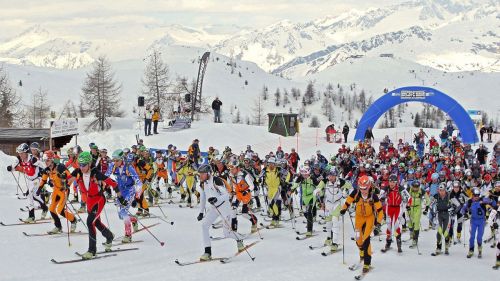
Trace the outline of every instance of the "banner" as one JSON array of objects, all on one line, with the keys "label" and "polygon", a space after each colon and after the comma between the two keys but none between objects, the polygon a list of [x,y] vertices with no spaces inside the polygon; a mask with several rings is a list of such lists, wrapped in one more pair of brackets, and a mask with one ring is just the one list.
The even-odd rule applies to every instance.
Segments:
[{"label": "banner", "polygon": [[78,123],[77,119],[62,119],[53,122],[51,128],[51,137],[54,138],[63,136],[74,135],[78,135]]}]

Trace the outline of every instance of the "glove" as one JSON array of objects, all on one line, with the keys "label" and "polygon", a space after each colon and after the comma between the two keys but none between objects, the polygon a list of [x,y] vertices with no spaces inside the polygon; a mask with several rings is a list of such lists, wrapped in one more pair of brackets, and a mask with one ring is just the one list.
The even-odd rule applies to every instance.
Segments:
[{"label": "glove", "polygon": [[209,199],[208,197],[208,202],[213,205],[215,205],[216,201],[217,203],[217,198],[215,197],[210,197]]},{"label": "glove", "polygon": [[428,213],[429,207],[428,206],[424,209],[423,214],[425,217]]},{"label": "glove", "polygon": [[12,170],[12,166],[10,165],[8,166],[7,167],[7,171],[11,172]]},{"label": "glove", "polygon": [[128,205],[128,201],[126,199],[121,196],[120,196],[117,198],[119,202],[122,206],[126,206]]},{"label": "glove", "polygon": [[499,228],[499,226],[497,222],[493,223],[493,229],[495,229],[495,230]]},{"label": "glove", "polygon": [[29,193],[29,189],[26,189],[28,190],[24,193],[22,194],[26,197],[27,197]]},{"label": "glove", "polygon": [[341,216],[345,215],[347,209],[341,209],[340,211],[340,215],[343,215]]},{"label": "glove", "polygon": [[374,231],[374,235],[377,236],[380,234],[380,230],[379,227],[380,225],[377,221],[375,224]]},{"label": "glove", "polygon": [[197,217],[197,220],[200,221],[203,219],[203,213],[199,213]]},{"label": "glove", "polygon": [[135,208],[137,207],[137,203],[139,199],[135,198],[135,200],[133,200],[131,205],[134,209]]}]

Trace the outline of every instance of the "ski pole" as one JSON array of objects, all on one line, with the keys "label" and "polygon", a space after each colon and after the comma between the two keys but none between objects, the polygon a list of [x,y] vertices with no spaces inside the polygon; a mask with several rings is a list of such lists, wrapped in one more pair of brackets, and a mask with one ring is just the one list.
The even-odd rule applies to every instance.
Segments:
[{"label": "ski pole", "polygon": [[[233,231],[231,227],[227,222],[226,220],[222,215],[217,206],[213,205],[217,212],[220,216],[222,220],[222,221],[225,225],[230,231],[235,236],[236,240],[240,240],[242,239],[238,239],[238,235]],[[251,259],[253,262],[255,259],[255,257],[252,257],[250,253],[248,251],[246,247],[244,249],[245,251]]]},{"label": "ski pole", "polygon": [[[165,244],[165,242],[159,240],[149,229],[149,227],[146,227],[141,221],[137,219],[137,221],[157,242],[162,246],[166,245]],[[130,213],[131,212],[127,210],[127,211],[130,216],[134,216]]]},{"label": "ski pole", "polygon": [[20,186],[18,179],[17,179],[12,171],[10,171],[17,185],[16,195],[20,194],[18,192],[20,189],[23,194],[24,194],[24,192]]},{"label": "ski pole", "polygon": [[345,262],[345,233],[344,220],[344,216],[342,216],[342,262],[345,266],[346,263]]}]

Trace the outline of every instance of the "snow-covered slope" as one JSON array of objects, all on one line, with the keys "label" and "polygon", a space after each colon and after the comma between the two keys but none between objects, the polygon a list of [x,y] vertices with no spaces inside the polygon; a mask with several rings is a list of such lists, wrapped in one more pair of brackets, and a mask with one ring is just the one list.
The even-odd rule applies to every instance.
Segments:
[{"label": "snow-covered slope", "polygon": [[[342,251],[326,258],[320,255],[321,250],[310,251],[307,246],[322,244],[325,237],[320,225],[313,226],[319,235],[305,241],[295,241],[295,231],[290,223],[284,223],[285,228],[274,230],[260,230],[264,239],[248,250],[256,259],[252,262],[244,252],[230,263],[224,265],[217,262],[181,267],[175,264],[174,260],[188,261],[197,259],[203,251],[201,231],[201,223],[196,221],[199,209],[181,208],[174,204],[164,204],[161,209],[167,214],[167,220],[175,221],[173,226],[156,219],[141,220],[146,226],[157,222],[161,224],[150,229],[166,245],[162,247],[145,231],[133,235],[133,240],[143,240],[144,242],[120,248],[139,247],[138,251],[120,253],[115,257],[75,264],[61,265],[51,264],[50,259],[60,260],[77,258],[75,251],[83,252],[87,250],[88,237],[84,235],[72,235],[70,247],[66,236],[52,237],[25,237],[21,232],[42,233],[54,227],[50,224],[10,227],[2,227],[2,233],[0,257],[3,266],[1,280],[25,280],[33,277],[35,271],[37,280],[129,280],[146,279],[151,281],[162,280],[275,280],[301,280],[312,279],[320,281],[333,279],[352,280],[354,274],[342,262]],[[491,269],[495,256],[495,249],[483,246],[483,259],[465,259],[467,249],[462,244],[452,245],[449,256],[430,257],[430,253],[435,249],[436,231],[422,231],[419,240],[420,255],[414,250],[408,248],[409,243],[403,243],[403,251],[401,255],[391,251],[385,254],[379,253],[385,242],[376,238],[372,239],[374,269],[365,280],[376,280],[383,279],[416,281],[424,279],[431,280],[494,280],[498,273]],[[285,151],[297,146],[295,138],[282,138],[265,132],[265,128],[202,122],[192,124],[194,128],[176,133],[164,133],[144,139],[148,147],[164,147],[170,142],[185,150],[192,139],[199,138],[202,151],[210,145],[223,148],[227,144],[237,152],[249,144],[261,155],[275,149],[277,145],[282,145]],[[2,223],[17,222],[17,218],[27,216],[18,209],[26,205],[26,200],[18,200],[15,195],[17,185],[5,169],[12,159],[0,152],[0,210]],[[123,128],[110,132],[79,136],[79,142],[84,146],[91,140],[101,147],[106,147],[110,150],[131,145],[134,141],[134,130]],[[303,129],[299,144],[299,153],[303,160],[320,148],[325,155],[333,154],[338,148],[338,144],[326,144],[322,137],[316,146],[314,141],[307,141],[316,135],[315,130]],[[345,261],[347,265],[359,261],[358,250],[351,238],[355,233],[347,216],[343,224]],[[118,219],[115,205],[107,203],[100,219],[118,236],[123,235],[123,222]],[[231,238],[212,242],[212,254],[220,258],[235,253],[235,243]],[[418,128],[406,128],[397,130],[373,130],[376,138],[387,134],[396,139],[404,130],[409,135]],[[248,220],[239,218],[238,232],[248,233],[250,228]],[[302,217],[297,220],[296,230],[305,231]],[[102,251],[103,237],[97,233],[97,248]],[[223,231],[210,229],[211,236],[221,236]],[[245,243],[260,240],[256,234],[246,239]],[[156,207],[151,207],[151,213],[161,216],[161,211]],[[79,222],[77,230],[86,231],[83,225]],[[422,227],[427,227],[427,220],[422,218]],[[409,239],[408,233],[403,233],[403,240]],[[485,229],[485,237],[489,236],[489,228]],[[464,225],[464,229],[469,229],[468,220]],[[82,220],[86,221],[86,214],[81,214]]]}]

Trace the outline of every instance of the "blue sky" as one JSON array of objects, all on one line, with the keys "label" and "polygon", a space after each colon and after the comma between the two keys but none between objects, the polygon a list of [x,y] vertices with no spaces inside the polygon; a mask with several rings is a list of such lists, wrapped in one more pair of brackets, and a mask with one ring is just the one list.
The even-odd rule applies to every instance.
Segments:
[{"label": "blue sky", "polygon": [[103,0],[0,0],[0,38],[6,38],[17,34],[34,24],[38,24],[49,29],[59,29],[64,28],[73,29],[103,26],[132,24],[153,25],[180,24],[195,27],[200,27],[206,25],[232,25],[256,27],[261,27],[283,19],[288,19],[298,23],[328,15],[334,15],[352,9],[365,9],[371,7],[379,7],[403,1],[399,0],[378,0],[374,1],[358,0],[354,1],[342,0],[252,0],[240,1],[232,0],[117,0],[113,1]]}]

